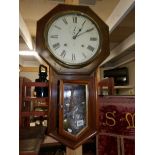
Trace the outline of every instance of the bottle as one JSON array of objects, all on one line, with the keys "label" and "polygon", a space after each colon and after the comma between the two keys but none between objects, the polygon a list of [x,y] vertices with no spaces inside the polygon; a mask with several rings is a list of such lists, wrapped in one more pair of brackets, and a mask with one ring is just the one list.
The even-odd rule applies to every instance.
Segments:
[{"label": "bottle", "polygon": [[[48,82],[47,78],[46,80],[47,76],[47,67],[43,65],[40,65],[39,68],[39,79],[36,79],[35,82]],[[48,97],[48,87],[35,87],[36,97]]]}]

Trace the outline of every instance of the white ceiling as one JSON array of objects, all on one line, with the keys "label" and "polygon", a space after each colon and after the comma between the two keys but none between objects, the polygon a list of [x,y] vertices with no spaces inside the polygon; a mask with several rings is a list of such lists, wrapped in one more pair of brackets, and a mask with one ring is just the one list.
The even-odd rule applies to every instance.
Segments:
[{"label": "white ceiling", "polygon": [[[134,44],[133,42],[134,38],[129,36],[133,34],[134,34],[135,29],[135,21],[134,0],[92,0],[56,0],[58,1],[50,0],[19,0],[19,8],[20,14],[27,29],[23,32],[21,21],[19,25],[20,29],[19,50],[21,51],[25,50],[29,50],[29,49],[26,43],[27,43],[27,35],[25,32],[29,33],[30,37],[29,41],[31,42],[31,38],[34,46],[35,47],[36,28],[36,24],[38,20],[42,17],[58,4],[61,3],[73,3],[78,1],[80,4],[78,5],[86,5],[90,4],[95,3],[95,5],[89,5],[89,6],[103,21],[109,25],[110,33],[110,40],[111,56],[108,57],[112,59],[109,59],[105,64],[103,61],[102,65],[107,65],[108,61],[112,62],[113,58],[115,63],[116,62],[118,57],[119,60],[122,53],[128,58],[126,55],[134,55],[130,53],[134,52]],[[21,62],[20,60],[21,65],[26,65],[24,66],[30,65],[31,62],[36,61],[38,61],[38,64],[36,62],[35,64],[38,65],[41,63],[34,57],[30,57],[20,56]],[[125,46],[124,51],[118,52],[117,51],[117,54],[115,49],[119,46]],[[128,45],[129,40],[133,44],[129,45]],[[31,66],[35,66],[33,62]],[[115,56],[112,56],[114,52]],[[121,49],[121,47],[118,48]]]}]

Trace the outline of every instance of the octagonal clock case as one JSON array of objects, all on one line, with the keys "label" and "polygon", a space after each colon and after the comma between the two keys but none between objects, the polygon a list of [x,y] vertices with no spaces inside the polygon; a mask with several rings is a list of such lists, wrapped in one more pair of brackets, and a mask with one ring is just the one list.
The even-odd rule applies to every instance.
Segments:
[{"label": "octagonal clock case", "polygon": [[79,6],[59,4],[37,22],[36,48],[37,52],[54,68],[56,72],[61,73],[75,73],[90,74],[109,54],[109,31],[108,27],[89,7],[85,6]]},{"label": "octagonal clock case", "polygon": [[48,134],[72,149],[74,149],[86,142],[87,140],[96,135],[98,128],[98,119],[97,86],[97,68],[102,61],[106,59],[109,54],[109,28],[88,6],[72,5],[59,4],[44,16],[37,22],[36,49],[40,56],[48,63],[50,67],[49,79],[50,85],[49,98],[49,108],[50,108],[48,117],[49,123],[48,130]]}]

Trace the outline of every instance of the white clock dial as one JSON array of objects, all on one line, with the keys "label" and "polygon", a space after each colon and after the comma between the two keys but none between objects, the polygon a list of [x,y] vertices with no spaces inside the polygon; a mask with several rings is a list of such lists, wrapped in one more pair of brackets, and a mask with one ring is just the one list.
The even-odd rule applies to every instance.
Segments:
[{"label": "white clock dial", "polygon": [[96,55],[99,50],[100,44],[100,38],[99,29],[98,29],[96,24],[87,16],[83,15],[79,13],[67,13],[69,14],[64,14],[50,21],[47,27],[45,40],[47,41],[47,46],[50,51],[55,58],[62,63],[69,65],[82,65],[87,63],[91,61]]}]

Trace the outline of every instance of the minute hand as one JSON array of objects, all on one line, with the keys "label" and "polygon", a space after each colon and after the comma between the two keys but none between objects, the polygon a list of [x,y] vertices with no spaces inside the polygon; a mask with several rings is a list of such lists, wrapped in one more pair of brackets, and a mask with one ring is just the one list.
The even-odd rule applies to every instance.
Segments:
[{"label": "minute hand", "polygon": [[73,36],[73,39],[77,39],[76,38],[80,32],[83,28],[84,25],[86,21],[86,19],[82,24],[81,28],[79,30],[76,34],[76,35]]},{"label": "minute hand", "polygon": [[85,33],[89,32],[95,29],[93,28],[89,28],[91,29],[88,29],[85,31],[77,35],[77,37],[84,34]]}]

